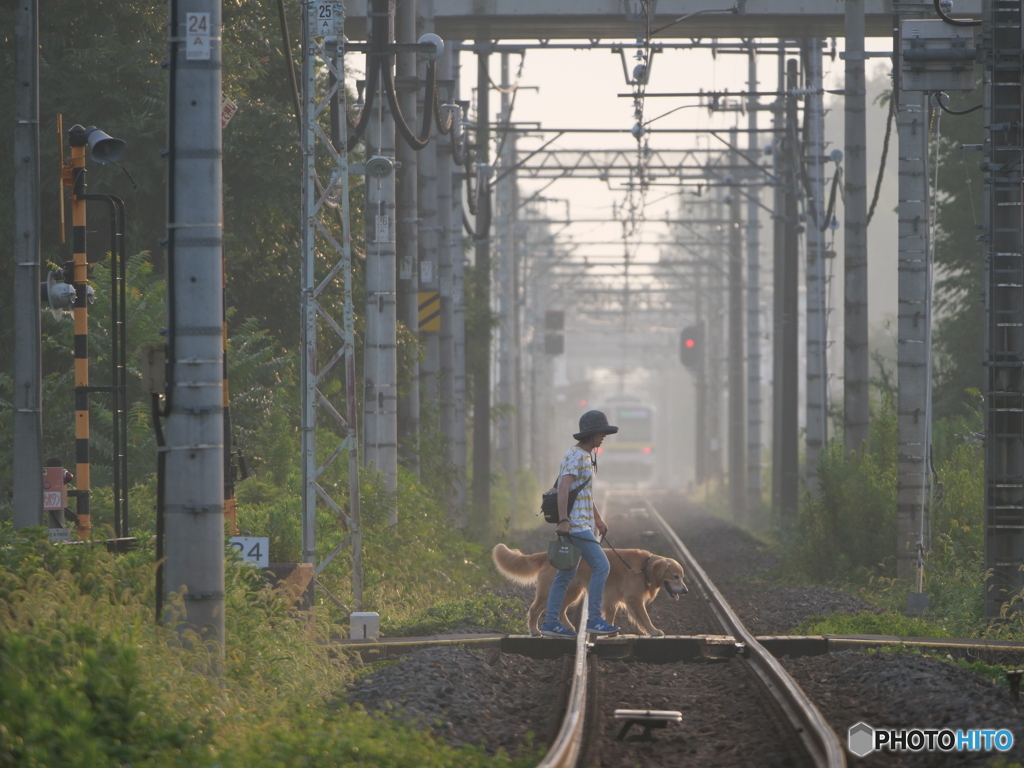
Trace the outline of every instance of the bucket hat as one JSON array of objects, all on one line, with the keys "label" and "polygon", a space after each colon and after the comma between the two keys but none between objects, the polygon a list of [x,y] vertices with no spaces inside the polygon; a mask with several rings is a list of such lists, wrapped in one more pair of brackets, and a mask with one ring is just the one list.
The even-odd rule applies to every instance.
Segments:
[{"label": "bucket hat", "polygon": [[607,434],[613,434],[617,433],[619,428],[616,426],[609,425],[606,415],[602,412],[598,410],[592,410],[585,413],[580,417],[579,424],[580,431],[572,436],[579,441],[596,434],[602,433]]}]

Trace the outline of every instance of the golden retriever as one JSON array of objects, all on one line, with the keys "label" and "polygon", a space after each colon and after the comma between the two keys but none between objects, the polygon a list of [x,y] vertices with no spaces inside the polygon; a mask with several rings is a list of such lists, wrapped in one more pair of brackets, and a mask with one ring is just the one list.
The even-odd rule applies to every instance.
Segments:
[{"label": "golden retriever", "polygon": [[[644,634],[659,637],[664,636],[664,632],[654,627],[646,608],[662,588],[676,600],[688,591],[683,580],[683,568],[676,560],[656,555],[641,549],[617,549],[622,559],[610,550],[604,549],[610,563],[610,572],[605,584],[602,603],[602,617],[614,625],[616,614],[623,607],[632,621]],[[549,592],[557,571],[549,562],[546,551],[528,555],[499,543],[492,549],[492,558],[499,571],[512,581],[525,585],[536,584],[536,594],[528,614],[528,624],[531,635],[540,635],[539,625],[546,610]],[[586,561],[581,559],[575,577],[568,587],[559,618],[565,627],[574,628],[567,618],[566,611],[582,597],[589,582],[591,570]]]}]

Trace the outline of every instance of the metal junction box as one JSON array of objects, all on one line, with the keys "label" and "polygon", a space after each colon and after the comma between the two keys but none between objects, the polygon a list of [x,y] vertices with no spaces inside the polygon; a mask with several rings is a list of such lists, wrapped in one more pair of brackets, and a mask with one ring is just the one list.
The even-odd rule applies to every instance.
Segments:
[{"label": "metal junction box", "polygon": [[903,20],[901,24],[901,46],[900,69],[901,85],[904,90],[933,92],[955,90],[973,90],[975,86],[975,63],[977,59],[977,50],[974,43],[973,28],[953,26],[941,20]]}]

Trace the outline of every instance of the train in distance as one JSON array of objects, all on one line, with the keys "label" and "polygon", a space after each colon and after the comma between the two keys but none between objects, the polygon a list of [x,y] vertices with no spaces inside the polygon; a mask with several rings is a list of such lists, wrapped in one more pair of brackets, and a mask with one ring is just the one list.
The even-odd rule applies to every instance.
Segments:
[{"label": "train in distance", "polygon": [[621,394],[610,397],[599,409],[605,412],[610,423],[619,427],[619,432],[605,441],[598,451],[598,472],[601,480],[614,486],[625,487],[639,487],[652,482],[655,469],[655,458],[654,421],[656,414],[655,407],[631,395]]}]

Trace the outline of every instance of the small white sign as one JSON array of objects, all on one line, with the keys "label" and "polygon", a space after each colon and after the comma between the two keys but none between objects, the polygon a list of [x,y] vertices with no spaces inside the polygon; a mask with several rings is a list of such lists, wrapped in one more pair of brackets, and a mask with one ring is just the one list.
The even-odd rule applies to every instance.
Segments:
[{"label": "small white sign", "polygon": [[321,37],[334,36],[336,33],[336,21],[339,11],[336,7],[336,2],[317,2],[312,4],[311,14],[311,32],[314,37]]},{"label": "small white sign", "polygon": [[420,261],[420,281],[423,283],[431,283],[434,279],[434,263],[428,260]]},{"label": "small white sign", "polygon": [[209,60],[211,48],[210,13],[193,13],[186,13],[186,60]]},{"label": "small white sign", "polygon": [[60,491],[44,491],[43,497],[44,499],[44,509],[51,510],[56,510],[63,509],[62,500],[62,496]]},{"label": "small white sign", "polygon": [[389,215],[376,215],[375,219],[376,229],[376,242],[381,243],[385,243],[389,242],[390,236]]},{"label": "small white sign", "polygon": [[229,538],[230,546],[239,552],[243,561],[262,567],[269,567],[269,537],[249,537],[239,536]]},{"label": "small white sign", "polygon": [[399,279],[404,280],[410,280],[413,276],[413,262],[411,256],[403,256],[399,266]]},{"label": "small white sign", "polygon": [[222,129],[226,127],[239,108],[238,104],[228,97],[222,94],[221,109],[221,125]]},{"label": "small white sign", "polygon": [[48,538],[51,543],[67,542],[71,542],[71,529],[67,528],[48,528]]}]

